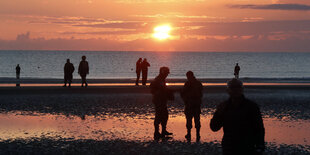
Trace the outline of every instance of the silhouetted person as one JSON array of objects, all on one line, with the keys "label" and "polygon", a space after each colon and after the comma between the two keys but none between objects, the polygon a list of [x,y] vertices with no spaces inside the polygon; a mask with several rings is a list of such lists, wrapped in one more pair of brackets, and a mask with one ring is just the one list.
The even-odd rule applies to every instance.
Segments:
[{"label": "silhouetted person", "polygon": [[19,87],[20,85],[20,80],[19,82],[20,77],[20,73],[21,69],[19,65],[20,64],[17,64],[16,69],[16,80],[17,78],[16,86]]},{"label": "silhouetted person", "polygon": [[139,58],[137,62],[136,63],[136,73],[137,77],[136,81],[136,85],[139,85],[139,81],[141,72],[141,66],[142,58]]},{"label": "silhouetted person", "polygon": [[73,79],[73,75],[72,75],[75,69],[72,63],[70,63],[70,59],[67,59],[67,61],[64,67],[64,86],[62,87],[66,87],[66,86],[68,82],[69,87],[71,87],[72,79]]},{"label": "silhouetted person", "polygon": [[[161,66],[159,75],[151,82],[150,86],[152,95],[153,95],[152,101],[155,107],[155,112],[154,129],[155,127],[154,135],[154,139],[157,140],[161,137],[163,137],[166,135],[172,135],[172,133],[169,133],[166,129],[168,118],[167,100],[174,100],[174,98],[173,91],[167,88],[165,80],[170,72],[168,67],[162,67]],[[162,130],[161,134],[160,135],[159,128],[159,124],[161,124]]]},{"label": "silhouetted person", "polygon": [[264,151],[265,145],[264,139],[265,131],[261,114],[259,108],[256,103],[253,102],[244,97],[243,92],[243,86],[242,82],[235,78],[228,82],[227,87],[228,85],[227,91],[230,97],[228,100],[218,105],[210,124],[212,131],[219,131],[223,126],[224,135],[222,141],[223,155],[245,155],[260,154]]},{"label": "silhouetted person", "polygon": [[82,79],[82,86],[81,84],[82,88],[84,83],[86,88],[88,85],[86,81],[86,77],[88,73],[89,75],[89,66],[87,61],[86,60],[86,56],[82,56],[82,60],[79,65],[78,73],[79,73]]},{"label": "silhouetted person", "polygon": [[19,65],[20,64],[17,64],[16,69],[16,79],[20,79],[20,73],[21,69]]},{"label": "silhouetted person", "polygon": [[181,92],[181,96],[185,104],[186,125],[187,130],[187,134],[185,137],[189,142],[191,139],[192,119],[194,118],[195,125],[196,131],[196,142],[200,141],[200,128],[201,126],[200,121],[201,107],[203,92],[202,94],[203,87],[200,81],[197,80],[194,75],[192,71],[188,71],[186,74],[188,80],[185,84]]},{"label": "silhouetted person", "polygon": [[142,85],[146,85],[148,72],[148,67],[150,67],[150,64],[148,63],[146,58],[145,57],[141,64],[142,76]]},{"label": "silhouetted person", "polygon": [[239,79],[239,75],[240,67],[237,62],[236,65],[234,69],[234,74],[236,79]]}]

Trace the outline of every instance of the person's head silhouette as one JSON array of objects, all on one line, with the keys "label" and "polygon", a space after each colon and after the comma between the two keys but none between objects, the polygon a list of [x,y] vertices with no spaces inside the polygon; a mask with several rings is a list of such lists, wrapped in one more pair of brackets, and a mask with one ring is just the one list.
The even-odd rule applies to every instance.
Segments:
[{"label": "person's head silhouette", "polygon": [[70,63],[70,59],[67,59],[67,63]]},{"label": "person's head silhouette", "polygon": [[238,66],[238,63],[236,63],[236,66]]},{"label": "person's head silhouette", "polygon": [[86,56],[82,56],[82,60],[85,61],[86,60]]},{"label": "person's head silhouette", "polygon": [[141,62],[142,60],[142,58],[139,58],[138,61]]},{"label": "person's head silhouette", "polygon": [[230,96],[230,97],[234,98],[238,98],[242,96],[243,96],[243,83],[239,80],[235,78],[231,79],[233,80],[228,81],[227,86],[227,91]]},{"label": "person's head silhouette", "polygon": [[166,78],[170,72],[169,68],[167,67],[161,67],[160,69],[160,73],[159,74],[164,78]]},{"label": "person's head silhouette", "polygon": [[188,71],[186,74],[188,80],[191,80],[195,78],[194,73],[192,71]]}]

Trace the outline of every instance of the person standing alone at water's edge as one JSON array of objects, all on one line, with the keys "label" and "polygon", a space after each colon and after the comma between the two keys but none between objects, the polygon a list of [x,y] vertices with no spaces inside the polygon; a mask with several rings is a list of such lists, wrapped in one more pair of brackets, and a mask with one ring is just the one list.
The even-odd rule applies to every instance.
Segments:
[{"label": "person standing alone at water's edge", "polygon": [[64,67],[64,86],[62,87],[66,87],[66,86],[68,82],[68,86],[71,87],[72,79],[73,79],[73,75],[72,75],[75,69],[72,63],[70,63],[70,59],[67,59],[67,61]]},{"label": "person standing alone at water's edge", "polygon": [[181,96],[185,104],[185,110],[186,122],[187,134],[185,137],[189,142],[191,139],[192,119],[194,118],[195,125],[196,131],[196,141],[199,142],[200,140],[200,128],[201,126],[200,121],[201,107],[203,92],[202,94],[203,87],[200,81],[198,81],[195,77],[193,72],[189,70],[186,74],[188,80],[185,84],[181,92]]},{"label": "person standing alone at water's edge", "polygon": [[136,63],[136,76],[137,74],[136,85],[138,86],[139,85],[139,81],[141,72],[141,66],[142,58],[139,58],[137,62]]},{"label": "person standing alone at water's edge", "polygon": [[228,82],[227,87],[228,85],[227,91],[230,97],[227,101],[219,104],[212,118],[210,123],[210,127],[212,131],[219,131],[223,126],[224,135],[222,141],[223,155],[245,155],[262,154],[265,148],[265,140],[264,142],[265,131],[261,114],[259,108],[256,103],[253,102],[244,97],[243,92],[243,86],[242,82],[235,78]]},{"label": "person standing alone at water's edge", "polygon": [[239,75],[240,67],[237,62],[236,65],[234,69],[234,74],[236,79],[239,79]]},{"label": "person standing alone at water's edge", "polygon": [[[161,66],[159,75],[152,81],[150,85],[152,96],[153,96],[152,101],[155,107],[155,111],[154,130],[155,128],[154,135],[154,140],[159,140],[159,138],[164,137],[167,135],[172,135],[172,133],[169,133],[166,129],[168,118],[168,113],[167,104],[168,100],[174,100],[174,95],[172,90],[168,89],[166,85],[166,81],[165,81],[167,77],[170,72],[168,67],[162,67]],[[159,130],[159,124],[161,124],[162,128],[162,132],[160,135]]]},{"label": "person standing alone at water's edge", "polygon": [[148,63],[146,58],[145,57],[142,63],[141,63],[142,77],[142,85],[146,85],[148,72],[148,67],[150,67],[150,64]]},{"label": "person standing alone at water's edge", "polygon": [[89,66],[87,61],[86,60],[86,56],[82,56],[82,60],[79,65],[78,73],[79,73],[82,79],[82,86],[81,84],[82,88],[84,85],[83,85],[84,83],[86,88],[88,85],[86,81],[86,77],[88,73],[89,75]]},{"label": "person standing alone at water's edge", "polygon": [[20,64],[17,64],[16,69],[16,79],[20,79],[20,73],[21,69],[19,65]]}]

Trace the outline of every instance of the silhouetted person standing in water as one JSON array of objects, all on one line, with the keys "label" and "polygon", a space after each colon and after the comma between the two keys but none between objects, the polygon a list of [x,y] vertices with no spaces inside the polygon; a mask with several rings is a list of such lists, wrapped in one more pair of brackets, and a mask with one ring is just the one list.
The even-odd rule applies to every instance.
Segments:
[{"label": "silhouetted person standing in water", "polygon": [[[152,95],[153,95],[152,101],[155,107],[155,112],[154,129],[155,127],[154,135],[154,139],[157,140],[162,137],[165,137],[165,135],[172,135],[172,133],[169,133],[166,129],[168,118],[167,100],[174,100],[174,98],[173,91],[167,88],[165,80],[170,72],[168,67],[162,67],[161,66],[159,75],[151,82],[150,86]],[[161,124],[162,128],[162,132],[160,135],[159,128],[159,124]]]},{"label": "silhouetted person standing in water", "polygon": [[66,86],[68,82],[68,86],[71,87],[72,79],[73,79],[73,75],[72,75],[75,69],[72,63],[70,63],[70,59],[67,59],[67,61],[64,67],[64,86],[62,87],[66,87]]},{"label": "silhouetted person standing in water", "polygon": [[142,77],[142,85],[146,85],[148,72],[148,67],[150,67],[150,64],[148,63],[146,58],[145,57],[142,63],[141,63]]},{"label": "silhouetted person standing in water", "polygon": [[137,62],[136,63],[136,76],[137,74],[136,85],[138,86],[139,85],[139,81],[141,72],[141,66],[142,58],[139,58]]},{"label": "silhouetted person standing in water", "polygon": [[239,79],[239,75],[240,67],[237,62],[236,65],[234,69],[234,74],[236,79]]},{"label": "silhouetted person standing in water", "polygon": [[82,86],[81,84],[82,88],[84,83],[86,88],[88,85],[86,81],[86,77],[88,73],[89,75],[89,66],[87,61],[86,60],[86,56],[82,56],[82,60],[79,65],[78,73],[79,73],[82,79]]},{"label": "silhouetted person standing in water", "polygon": [[244,97],[243,92],[243,86],[242,82],[235,78],[228,82],[227,87],[228,85],[227,91],[230,97],[228,100],[218,105],[210,124],[212,131],[219,131],[223,126],[224,135],[222,141],[223,155],[245,155],[260,154],[264,151],[265,145],[264,137],[265,135],[265,131],[261,114],[259,108],[256,103],[253,102]]},{"label": "silhouetted person standing in water", "polygon": [[197,80],[194,75],[192,71],[188,71],[186,74],[188,80],[185,84],[181,92],[181,96],[185,104],[186,125],[187,130],[187,134],[185,137],[189,142],[191,139],[192,119],[194,118],[195,125],[196,131],[196,142],[200,141],[200,128],[201,126],[200,121],[201,107],[203,92],[202,94],[203,87],[200,81]]},{"label": "silhouetted person standing in water", "polygon": [[17,64],[16,69],[16,79],[20,79],[20,73],[21,69],[19,65],[20,64]]}]

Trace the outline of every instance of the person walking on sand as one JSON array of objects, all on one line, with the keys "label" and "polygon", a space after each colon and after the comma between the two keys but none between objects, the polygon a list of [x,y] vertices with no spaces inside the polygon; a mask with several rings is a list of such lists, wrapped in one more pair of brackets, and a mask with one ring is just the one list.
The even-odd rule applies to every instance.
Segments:
[{"label": "person walking on sand", "polygon": [[16,79],[20,79],[20,73],[21,69],[18,63],[15,69],[16,69]]},{"label": "person walking on sand", "polygon": [[[159,138],[164,137],[167,135],[172,135],[172,133],[168,132],[166,129],[168,118],[167,100],[174,100],[174,95],[172,90],[168,89],[166,85],[166,81],[165,81],[167,77],[170,72],[168,67],[161,67],[159,73],[159,75],[152,81],[150,85],[152,96],[153,96],[152,101],[155,107],[155,111],[154,130],[154,140],[159,140]],[[159,124],[161,124],[162,130],[161,134],[160,135],[159,128]]]},{"label": "person walking on sand", "polygon": [[201,107],[203,92],[202,94],[203,87],[200,81],[198,81],[195,77],[193,72],[189,70],[186,74],[187,78],[187,82],[185,83],[183,88],[181,91],[181,96],[185,104],[185,110],[186,122],[187,134],[185,137],[190,143],[191,139],[192,119],[194,118],[195,125],[196,131],[196,142],[200,142],[200,130],[201,126],[200,121]]},{"label": "person walking on sand", "polygon": [[86,56],[82,56],[82,60],[79,65],[78,72],[80,75],[82,80],[82,84],[81,86],[83,87],[85,83],[85,87],[89,86],[88,85],[86,81],[86,77],[88,73],[89,75],[89,66],[87,61],[86,60]]},{"label": "person walking on sand", "polygon": [[239,75],[240,67],[237,62],[236,65],[234,69],[234,74],[236,79],[239,79]]},{"label": "person walking on sand", "polygon": [[136,85],[138,86],[139,85],[139,81],[141,72],[141,66],[142,58],[139,58],[137,62],[136,63],[136,76],[137,74]]},{"label": "person walking on sand", "polygon": [[265,142],[264,138],[265,134],[265,131],[262,118],[261,113],[257,104],[247,99],[243,94],[243,85],[241,81],[235,78],[227,83],[227,92],[230,96],[228,100],[223,102],[219,104],[211,120],[210,125],[211,130],[215,132],[219,130],[223,127],[224,135],[222,141],[222,147],[224,155],[245,155],[262,154],[265,148]]},{"label": "person walking on sand", "polygon": [[148,63],[146,58],[145,57],[142,63],[141,62],[142,77],[142,85],[146,85],[148,73],[148,67],[150,67],[150,64]]},{"label": "person walking on sand", "polygon": [[73,75],[72,75],[75,69],[72,63],[70,63],[70,59],[67,59],[67,61],[64,67],[64,86],[62,87],[66,87],[66,86],[68,82],[68,87],[71,87],[72,79],[73,79]]}]

